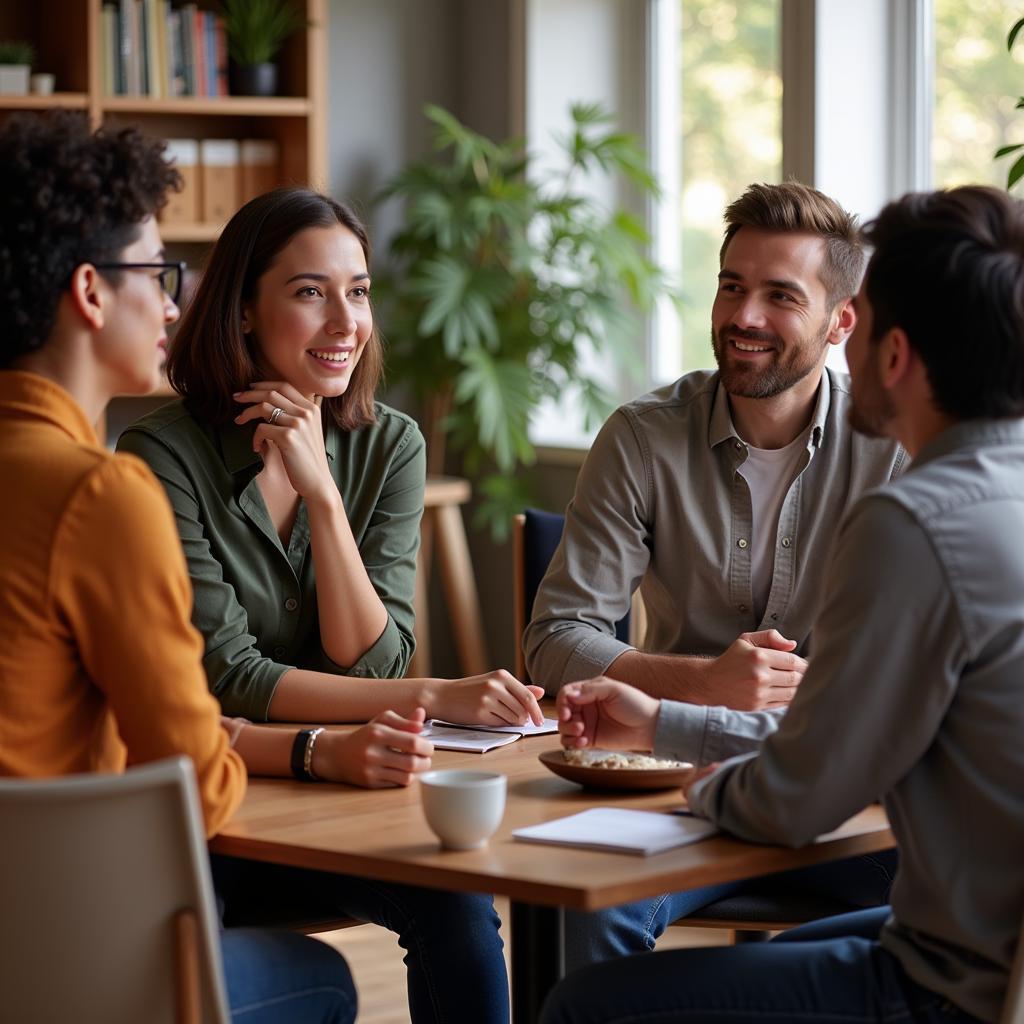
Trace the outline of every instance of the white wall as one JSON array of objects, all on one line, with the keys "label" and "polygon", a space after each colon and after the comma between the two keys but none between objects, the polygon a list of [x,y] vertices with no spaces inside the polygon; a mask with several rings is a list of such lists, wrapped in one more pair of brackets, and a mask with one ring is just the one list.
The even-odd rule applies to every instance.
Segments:
[{"label": "white wall", "polygon": [[421,110],[428,101],[452,109],[456,104],[459,82],[458,0],[330,0],[328,133],[329,187],[335,196],[355,203],[370,220],[376,250],[384,253],[387,239],[396,227],[398,212],[394,206],[385,207],[370,217],[368,202],[407,161],[429,151],[430,130]]}]

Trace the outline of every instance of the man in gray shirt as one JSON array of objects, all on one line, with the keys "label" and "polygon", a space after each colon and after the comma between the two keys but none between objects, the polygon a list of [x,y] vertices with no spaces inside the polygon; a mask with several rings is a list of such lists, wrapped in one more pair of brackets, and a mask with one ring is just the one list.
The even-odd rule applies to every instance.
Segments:
[{"label": "man in gray shirt", "polygon": [[[697,372],[619,409],[603,427],[582,468],[560,546],[540,587],[525,640],[530,676],[554,694],[565,683],[603,673],[651,693],[710,707],[709,733],[725,709],[782,709],[789,703],[806,666],[828,555],[838,523],[859,495],[900,473],[906,454],[893,441],[859,436],[848,427],[849,383],[847,376],[824,368],[828,348],[846,340],[856,321],[852,303],[863,269],[863,248],[854,219],[832,199],[804,185],[754,185],[728,208],[711,326],[718,371]],[[566,918],[566,960],[569,967],[651,948],[668,923],[738,889],[734,886],[672,894],[591,915],[569,912]],[[856,906],[872,905],[887,899],[890,866],[874,858],[845,866],[817,869],[790,880]],[[649,623],[642,653],[616,639],[613,624],[624,616],[639,583]]]},{"label": "man in gray shirt", "polygon": [[563,740],[568,746],[611,745],[703,760],[760,745],[759,750],[704,767],[687,789],[691,809],[745,839],[798,846],[810,842],[881,794],[902,855],[890,907],[847,915],[797,929],[759,948],[669,952],[584,970],[555,991],[544,1022],[567,1022],[771,1019],[996,1021],[1000,1015],[1024,910],[1024,743],[1024,409],[1024,205],[996,189],[970,187],[907,197],[886,207],[865,234],[875,248],[857,304],[858,324],[848,351],[853,380],[853,424],[867,433],[898,438],[916,459],[907,476],[862,498],[840,528],[821,614],[815,624],[817,652],[805,680],[778,728],[773,715],[732,713],[721,722],[721,736],[707,736],[705,709],[650,698],[636,689],[606,680],[569,685],[560,694]]},{"label": "man in gray shirt", "polygon": [[[905,455],[893,442],[856,437],[848,427],[849,384],[846,375],[824,369],[828,349],[846,340],[856,319],[851,304],[863,270],[863,252],[854,219],[829,197],[798,183],[752,186],[728,208],[711,328],[718,372],[699,371],[620,408],[602,428],[580,472],[560,545],[538,592],[524,642],[530,676],[553,694],[565,683],[603,673],[637,686],[654,695],[745,710],[788,704],[804,669],[829,546],[838,523],[856,497],[900,472]],[[614,624],[625,615],[638,584],[648,613],[643,653],[615,639]]]}]

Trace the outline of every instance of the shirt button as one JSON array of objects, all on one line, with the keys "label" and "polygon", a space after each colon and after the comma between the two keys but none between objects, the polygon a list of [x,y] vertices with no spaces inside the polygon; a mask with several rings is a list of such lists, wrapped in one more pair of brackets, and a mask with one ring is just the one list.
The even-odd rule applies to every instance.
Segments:
[{"label": "shirt button", "polygon": [[298,607],[298,601],[294,598],[288,598],[284,603],[285,609],[290,612],[294,612]]},{"label": "shirt button", "polygon": [[770,618],[774,621],[778,621],[778,617],[777,613],[772,613]]},{"label": "shirt button", "polygon": [[275,659],[279,660],[285,657],[287,653],[287,649],[283,646],[278,646],[273,649],[273,655]]},{"label": "shirt button", "polygon": [[744,446],[743,446],[742,442],[738,441],[734,441],[736,451],[742,451]]},{"label": "shirt button", "polygon": [[746,549],[748,546],[748,541],[744,538],[740,538],[737,542],[737,546],[742,549]]},{"label": "shirt button", "polygon": [[748,607],[744,604],[740,604],[739,606],[738,604],[738,609],[741,613],[745,613],[748,611]]},{"label": "shirt button", "polygon": [[781,542],[783,547],[788,548],[790,547],[792,542],[791,537],[787,536],[783,537]]}]

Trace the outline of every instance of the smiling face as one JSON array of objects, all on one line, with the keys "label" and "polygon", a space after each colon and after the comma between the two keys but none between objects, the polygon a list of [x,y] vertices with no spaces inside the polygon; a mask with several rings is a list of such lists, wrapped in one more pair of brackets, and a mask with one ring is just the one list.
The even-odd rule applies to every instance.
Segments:
[{"label": "smiling face", "polygon": [[[110,394],[145,394],[154,390],[163,380],[162,369],[166,358],[167,326],[178,318],[179,310],[162,288],[158,268],[129,268],[110,275],[110,303],[104,314],[103,327],[96,333],[95,352]],[[115,261],[121,263],[149,263],[165,260],[163,247],[156,221],[151,217],[142,223],[139,238],[123,250]]]},{"label": "smiling face", "polygon": [[827,291],[819,276],[826,249],[820,236],[800,233],[774,233],[743,226],[732,238],[724,255],[712,316],[712,342],[723,385],[730,394],[750,398],[772,398],[823,367],[828,343],[842,340],[837,311],[829,307]]},{"label": "smiling face", "polygon": [[255,299],[243,307],[243,326],[255,341],[254,355],[265,378],[290,383],[306,396],[336,397],[345,394],[356,366],[371,336],[373,324],[369,295],[370,281],[364,252],[356,234],[339,224],[305,229],[292,238],[257,282]]}]

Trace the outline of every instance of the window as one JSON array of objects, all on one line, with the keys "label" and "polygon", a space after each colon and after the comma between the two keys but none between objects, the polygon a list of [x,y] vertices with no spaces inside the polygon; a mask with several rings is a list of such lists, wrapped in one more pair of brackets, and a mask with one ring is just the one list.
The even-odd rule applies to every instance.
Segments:
[{"label": "window", "polygon": [[968,5],[959,0],[933,0],[935,62],[931,157],[931,171],[933,187],[947,187],[968,183],[986,183],[1004,187],[1009,167],[1021,152],[997,161],[992,158],[997,148],[1008,144],[1024,142],[1024,111],[1014,109],[1018,98],[1024,91],[1024,37],[1017,40],[1012,52],[1006,52],[1006,37],[1011,27],[1024,12],[1017,0],[974,0]]},{"label": "window", "polygon": [[655,80],[651,125],[652,153],[665,194],[653,219],[658,259],[681,283],[682,307],[679,313],[667,305],[660,308],[651,344],[651,376],[656,384],[673,380],[689,369],[714,365],[710,339],[710,312],[716,289],[716,272],[725,207],[751,182],[782,180],[782,147],[781,0],[655,0],[650,45]]}]

